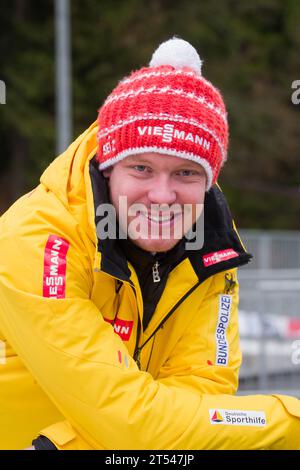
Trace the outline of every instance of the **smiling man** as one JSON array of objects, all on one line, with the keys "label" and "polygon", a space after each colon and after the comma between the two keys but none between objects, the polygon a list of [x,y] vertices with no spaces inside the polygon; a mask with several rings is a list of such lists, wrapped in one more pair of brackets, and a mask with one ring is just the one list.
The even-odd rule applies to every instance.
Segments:
[{"label": "smiling man", "polygon": [[[201,61],[195,49],[186,41],[174,39],[162,44],[154,54],[149,67],[142,68],[120,82],[100,108],[98,120],[46,169],[37,188],[17,201],[0,219],[0,335],[2,356],[0,366],[0,449],[22,449],[33,441],[35,449],[218,449],[300,448],[300,404],[295,398],[278,396],[235,397],[241,360],[237,317],[238,295],[237,268],[251,259],[240,241],[223,194],[216,182],[227,156],[228,136],[227,114],[220,92],[201,75]],[[116,217],[106,217],[111,207]]]}]

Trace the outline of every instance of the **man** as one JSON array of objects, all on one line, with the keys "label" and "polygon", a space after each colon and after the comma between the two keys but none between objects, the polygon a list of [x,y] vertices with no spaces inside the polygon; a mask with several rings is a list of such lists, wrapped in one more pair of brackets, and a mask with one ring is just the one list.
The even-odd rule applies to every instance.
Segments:
[{"label": "man", "polygon": [[[33,192],[17,201],[1,219],[0,328],[4,354],[0,368],[1,448],[24,448],[34,439],[35,449],[145,449],[300,448],[300,402],[293,397],[234,397],[241,358],[239,346],[237,314],[238,292],[236,268],[250,260],[237,234],[223,195],[216,183],[220,169],[226,159],[228,140],[227,115],[221,95],[201,74],[201,62],[195,49],[185,41],[174,39],[162,44],[154,54],[149,67],[136,71],[118,85],[99,110],[99,120],[74,142],[64,154],[54,161],[41,177],[41,183]],[[204,244],[198,243],[201,232],[201,207],[204,203]]]}]

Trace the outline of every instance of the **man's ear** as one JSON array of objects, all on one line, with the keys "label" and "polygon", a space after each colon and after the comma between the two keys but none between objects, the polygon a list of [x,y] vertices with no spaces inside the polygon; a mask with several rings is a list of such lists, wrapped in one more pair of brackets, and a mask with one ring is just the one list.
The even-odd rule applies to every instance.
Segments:
[{"label": "man's ear", "polygon": [[112,167],[108,168],[102,171],[104,177],[109,179],[110,177],[112,168],[110,168]]}]

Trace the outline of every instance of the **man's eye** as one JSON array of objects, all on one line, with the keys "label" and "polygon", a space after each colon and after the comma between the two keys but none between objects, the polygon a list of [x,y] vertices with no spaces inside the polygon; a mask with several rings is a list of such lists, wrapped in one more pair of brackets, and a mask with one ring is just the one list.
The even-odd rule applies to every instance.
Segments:
[{"label": "man's eye", "polygon": [[180,172],[179,170],[179,175],[182,176],[188,176],[195,175],[196,173],[195,171],[191,170],[181,170]]},{"label": "man's eye", "polygon": [[145,172],[147,168],[145,165],[135,165],[133,168],[139,172]]}]

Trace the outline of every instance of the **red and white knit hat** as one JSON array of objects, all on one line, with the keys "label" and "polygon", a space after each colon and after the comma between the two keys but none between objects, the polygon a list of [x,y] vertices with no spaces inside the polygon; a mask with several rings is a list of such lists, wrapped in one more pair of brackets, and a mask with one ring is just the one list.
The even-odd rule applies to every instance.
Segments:
[{"label": "red and white knit hat", "polygon": [[130,155],[134,155],[149,152],[171,155],[197,162],[203,167],[207,175],[207,190],[216,182],[219,172],[227,157],[228,137],[228,126],[226,109],[220,92],[208,81],[201,76],[201,60],[196,50],[186,41],[174,38],[162,43],[154,53],[149,67],[132,72],[130,76],[122,80],[108,97],[100,109],[98,118],[99,130],[97,136],[99,145],[97,155],[100,171],[105,169]]}]

